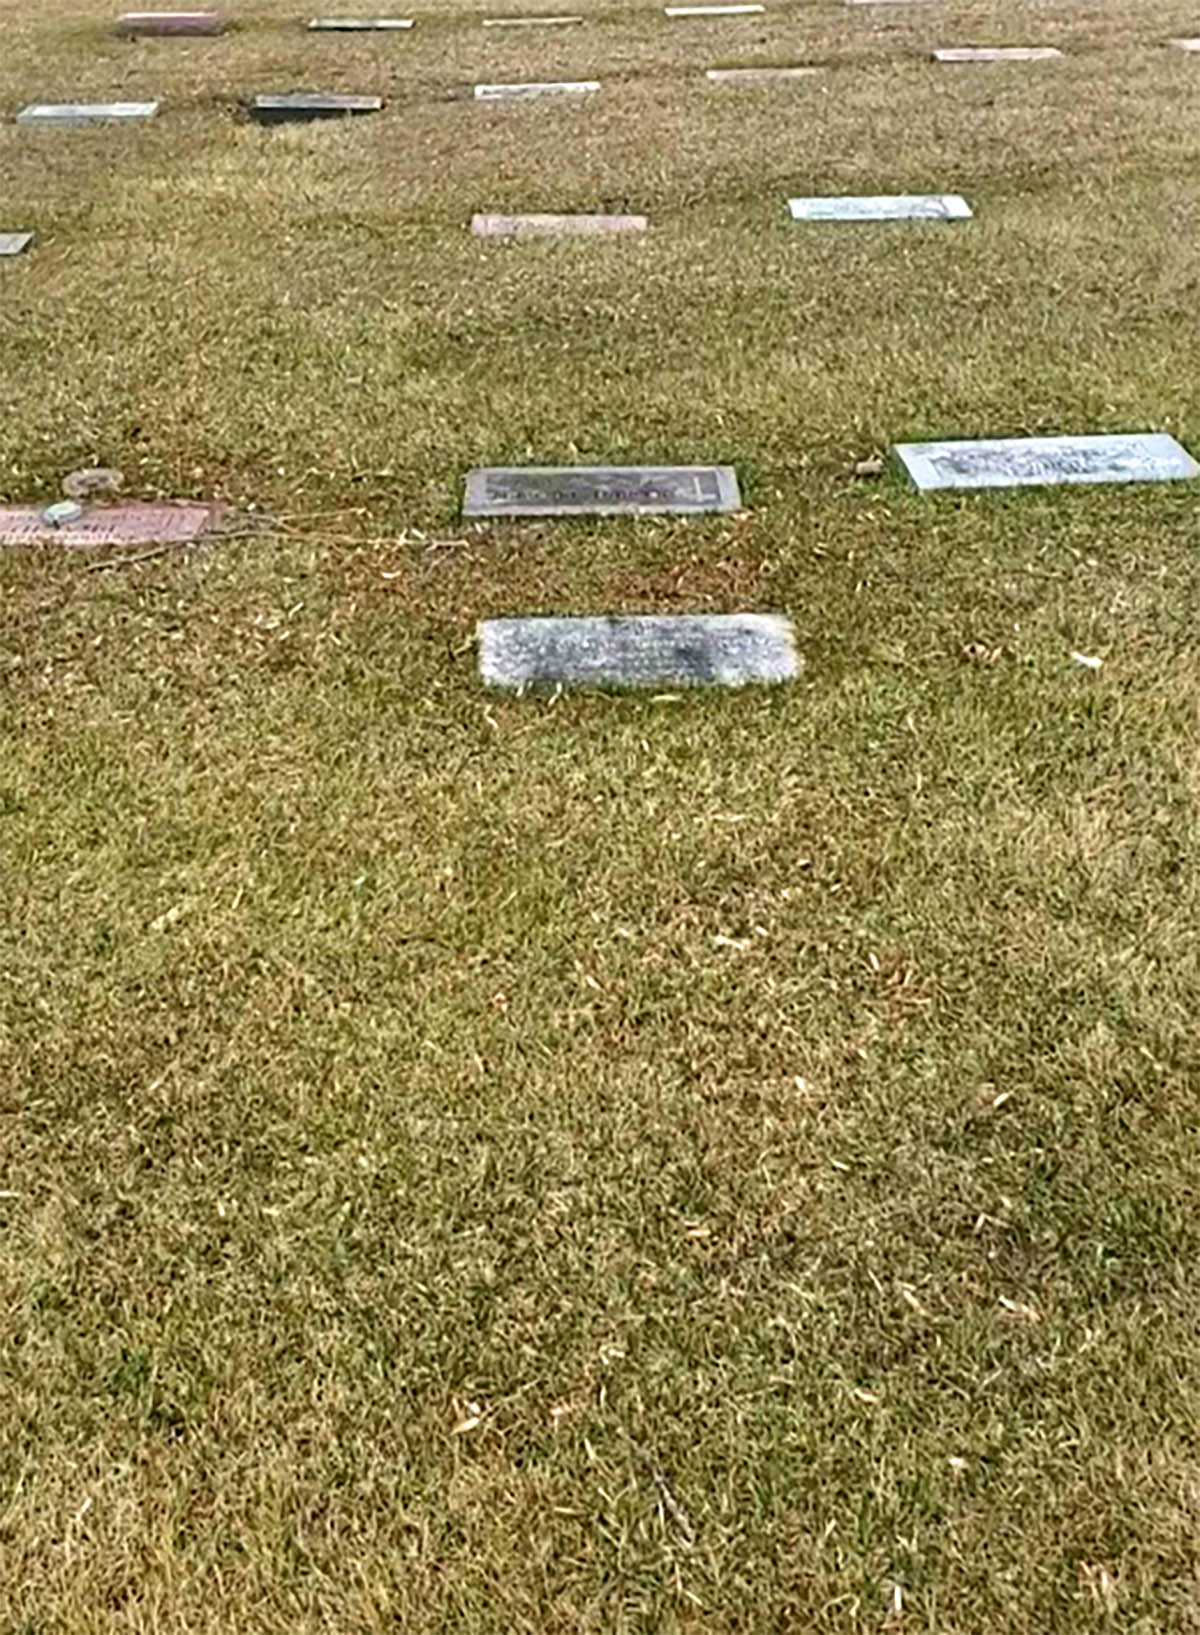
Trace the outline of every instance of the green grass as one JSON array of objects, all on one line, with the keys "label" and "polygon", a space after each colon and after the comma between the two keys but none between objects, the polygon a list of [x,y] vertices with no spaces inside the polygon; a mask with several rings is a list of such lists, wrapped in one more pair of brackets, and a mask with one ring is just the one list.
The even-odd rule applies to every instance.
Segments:
[{"label": "green grass", "polygon": [[[893,440],[1163,428],[1199,451],[1200,64],[1161,45],[1197,26],[1179,3],[773,7],[765,18],[687,24],[629,7],[563,33],[497,33],[444,6],[397,40],[309,40],[292,0],[263,0],[220,42],[113,42],[108,5],[1,0],[0,111],[37,99],[161,95],[160,121],[136,130],[0,131],[0,230],[36,229],[35,251],[0,268],[0,492],[47,497],[84,460],[121,466],[132,493],[219,496],[271,519],[261,533],[99,572],[82,552],[0,555],[0,1628],[4,1635],[352,1632],[1195,1632],[1200,1626],[1197,1291],[1200,1094],[1198,497],[1192,486],[926,497],[849,471]],[[508,698],[480,690],[471,634],[490,613],[778,609],[795,619],[805,670],[794,688],[725,696]],[[469,465],[587,459],[734,463],[749,506],[741,517],[463,527],[457,509]],[[963,190],[978,214],[962,227],[856,231],[791,225],[789,192]],[[473,210],[628,209],[653,217],[645,239],[497,246],[469,238]],[[386,93],[387,112],[348,125],[260,132],[236,115],[239,97],[298,86]],[[607,89],[589,102],[478,108],[473,80],[596,76]],[[997,70],[927,65],[934,44],[1059,43],[1063,63]],[[707,65],[824,62],[822,79],[759,92],[707,86]]]}]

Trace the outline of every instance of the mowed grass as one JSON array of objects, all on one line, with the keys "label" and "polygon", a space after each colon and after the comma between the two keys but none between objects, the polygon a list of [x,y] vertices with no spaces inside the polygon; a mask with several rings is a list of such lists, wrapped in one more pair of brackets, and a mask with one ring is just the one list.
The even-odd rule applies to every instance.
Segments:
[{"label": "mowed grass", "polygon": [[[239,31],[219,41],[117,43],[96,0],[0,1],[0,230],[36,230],[35,252],[0,267],[0,491],[47,498],[80,462],[119,465],[132,493],[217,496],[261,515],[261,532],[116,567],[50,549],[0,554],[0,1333],[0,1628],[5,1634],[344,1632],[1194,1631],[1200,1629],[1198,811],[1200,797],[1199,492],[1194,485],[917,497],[896,471],[855,479],[853,464],[898,439],[1162,428],[1200,452],[1200,63],[1162,44],[1198,25],[1178,3],[775,7],[763,18],[669,23],[651,8],[592,9],[583,29],[506,34],[443,6],[399,39],[310,40],[290,2],[235,6]],[[794,688],[723,696],[509,698],[479,688],[473,623],[495,613],[744,609],[788,612],[806,665]],[[592,460],[733,462],[749,508],[736,518],[463,526],[460,479],[471,464]],[[963,190],[978,213],[965,225],[842,230],[790,224],[789,193]],[[646,238],[505,247],[469,238],[473,210],[647,210]],[[264,133],[238,115],[242,96],[299,87],[386,93],[381,117]],[[161,119],[137,130],[17,131],[10,117],[26,100],[162,96]],[[476,107],[474,80],[602,78],[587,102]],[[1064,61],[1021,68],[935,68],[932,46],[1052,42]],[[707,65],[823,63],[821,78],[757,92],[707,86]]]}]

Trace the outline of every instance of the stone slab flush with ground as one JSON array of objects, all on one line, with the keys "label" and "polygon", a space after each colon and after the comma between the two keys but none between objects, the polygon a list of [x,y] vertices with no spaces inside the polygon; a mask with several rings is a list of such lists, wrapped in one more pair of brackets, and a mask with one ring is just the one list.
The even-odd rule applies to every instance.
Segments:
[{"label": "stone slab flush with ground", "polygon": [[727,466],[635,467],[551,467],[481,468],[468,473],[463,515],[487,517],[686,514],[736,511],[742,505],[735,471]]},{"label": "stone slab flush with ground", "polygon": [[903,220],[920,220],[924,221],[969,219],[972,213],[965,199],[957,195],[911,196],[841,196],[795,198],[788,201],[791,214],[794,220],[817,222],[869,222]]},{"label": "stone slab flush with ground", "polygon": [[1151,434],[1070,436],[972,440],[895,445],[893,451],[905,467],[918,490],[1000,488],[1062,484],[1156,482],[1200,477],[1200,467],[1175,439],[1165,434]]},{"label": "stone slab flush with ground", "polygon": [[130,12],[118,17],[117,32],[123,36],[137,37],[215,36],[223,32],[226,26],[223,18],[217,11],[163,12]]},{"label": "stone slab flush with ground", "polygon": [[648,221],[644,215],[597,215],[577,214],[569,215],[535,214],[516,216],[477,213],[472,219],[471,228],[474,235],[479,237],[522,238],[560,236],[583,236],[647,231]]},{"label": "stone slab flush with ground", "polygon": [[33,104],[22,108],[16,116],[16,124],[23,126],[75,126],[95,123],[137,121],[155,117],[159,109],[159,102],[140,102]]},{"label": "stone slab flush with ground", "polygon": [[0,257],[14,257],[20,255],[33,243],[34,235],[30,232],[23,233],[0,233]]},{"label": "stone slab flush with ground", "polygon": [[0,506],[0,545],[54,545],[76,548],[185,542],[196,539],[218,527],[226,513],[223,506],[190,502],[132,502],[115,505],[98,505],[58,526],[46,519],[46,506]]},{"label": "stone slab flush with ground", "polygon": [[722,687],[783,683],[796,677],[798,665],[791,622],[779,615],[744,613],[723,615],[638,615],[510,618],[482,621],[478,628],[481,677],[487,685],[521,690],[540,687],[593,686],[624,689],[667,686]]}]

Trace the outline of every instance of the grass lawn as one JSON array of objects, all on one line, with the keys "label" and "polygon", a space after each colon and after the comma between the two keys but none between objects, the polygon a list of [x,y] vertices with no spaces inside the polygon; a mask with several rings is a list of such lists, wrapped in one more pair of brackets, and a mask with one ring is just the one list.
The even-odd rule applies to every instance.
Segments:
[{"label": "grass lawn", "polygon": [[[912,8],[778,0],[765,16],[683,20],[584,0],[584,27],[497,31],[441,0],[406,35],[309,37],[302,0],[241,0],[222,40],[123,42],[110,35],[118,0],[0,0],[0,231],[36,230],[34,250],[0,266],[0,499],[52,498],[72,466],[118,465],[132,494],[218,497],[266,518],[262,531],[129,564],[47,549],[0,552],[0,1605],[1,1635],[509,1635],[885,1631],[953,1635],[1200,1631],[1200,639],[1200,484],[918,496],[895,469],[856,479],[854,464],[902,439],[1164,429],[1200,454],[1200,61],[1164,44],[1200,30],[1192,0],[949,0]],[[682,697],[489,695],[477,682],[474,621],[495,613],[779,610],[794,619],[805,669],[791,688]],[[729,462],[748,506],[734,517],[463,525],[460,481],[474,464]],[[962,191],[973,222],[860,228],[792,224],[789,194]],[[646,236],[505,245],[471,239],[473,211],[646,212]],[[262,131],[238,112],[244,96],[302,88],[384,94],[382,115]],[[159,120],[132,129],[18,130],[26,101],[163,98]],[[474,104],[474,81],[599,78],[600,95],[524,105]],[[935,67],[935,45],[1057,44],[1059,63]],[[758,90],[706,83],[705,67],[818,63],[822,76]]]}]

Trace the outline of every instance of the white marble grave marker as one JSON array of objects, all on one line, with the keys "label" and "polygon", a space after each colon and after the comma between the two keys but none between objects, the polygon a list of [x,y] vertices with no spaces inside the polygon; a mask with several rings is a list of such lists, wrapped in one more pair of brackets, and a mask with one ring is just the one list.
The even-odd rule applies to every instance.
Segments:
[{"label": "white marble grave marker", "polygon": [[481,621],[478,627],[481,678],[486,685],[521,690],[539,687],[584,686],[631,688],[674,686],[737,686],[783,683],[796,677],[798,664],[791,622],[780,615],[744,613],[724,615],[638,615],[510,618]]},{"label": "white marble grave marker", "polygon": [[21,233],[0,233],[0,257],[18,256],[32,244],[34,235],[31,231]]},{"label": "white marble grave marker", "polygon": [[806,78],[816,75],[821,71],[817,68],[810,66],[774,67],[711,69],[706,70],[706,77],[710,82],[740,85],[755,85]]},{"label": "white marble grave marker", "polygon": [[639,467],[564,467],[479,468],[467,474],[463,516],[513,517],[530,516],[695,514],[739,510],[741,502],[736,472],[727,466]]},{"label": "white marble grave marker", "polygon": [[413,19],[384,17],[368,18],[329,17],[311,19],[307,26],[309,31],[326,32],[377,32],[410,30],[414,25]]},{"label": "white marble grave marker", "polygon": [[108,121],[126,121],[152,118],[158,113],[159,102],[123,102],[88,104],[80,103],[54,104],[31,104],[21,109],[15,117],[19,125],[75,126]]},{"label": "white marble grave marker", "polygon": [[475,84],[474,95],[477,100],[526,100],[547,96],[586,94],[599,91],[601,87],[598,81],[578,82],[515,83],[509,84]]},{"label": "white marble grave marker", "polygon": [[894,450],[919,490],[965,489],[1094,483],[1156,482],[1200,477],[1200,466],[1169,434],[1149,434],[1064,436],[973,440],[894,445]]},{"label": "white marble grave marker", "polygon": [[520,27],[554,27],[583,23],[582,15],[565,15],[563,16],[540,16],[485,18],[482,23],[485,28]]},{"label": "white marble grave marker", "polygon": [[1171,41],[1172,45],[1181,50],[1191,53],[1200,53],[1200,38],[1176,38]]},{"label": "white marble grave marker", "polygon": [[672,18],[736,15],[743,14],[761,14],[766,10],[763,4],[725,4],[723,5],[697,5],[665,7],[665,14]]},{"label": "white marble grave marker", "polygon": [[559,236],[580,236],[617,233],[644,232],[648,226],[648,219],[642,215],[546,214],[532,214],[512,216],[493,214],[476,214],[471,221],[472,234],[479,237],[520,238]]},{"label": "white marble grave marker", "polygon": [[942,195],[813,197],[793,198],[788,201],[791,214],[794,220],[825,222],[843,221],[932,220],[968,219],[972,214],[970,207],[960,195]]},{"label": "white marble grave marker", "polygon": [[1062,53],[1059,49],[1051,47],[957,47],[936,49],[933,53],[934,61],[949,64],[1046,61],[1061,58]]}]

